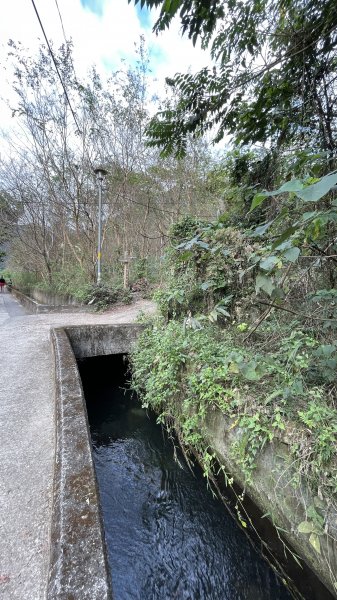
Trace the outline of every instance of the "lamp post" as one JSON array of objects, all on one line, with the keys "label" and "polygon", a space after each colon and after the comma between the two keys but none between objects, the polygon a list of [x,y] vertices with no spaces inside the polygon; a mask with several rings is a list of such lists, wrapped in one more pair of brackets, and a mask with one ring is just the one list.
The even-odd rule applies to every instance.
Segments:
[{"label": "lamp post", "polygon": [[99,186],[99,191],[98,214],[98,235],[97,258],[97,284],[100,284],[101,280],[101,249],[102,227],[102,185],[104,178],[107,173],[105,169],[101,167],[97,167],[94,171],[97,177]]}]

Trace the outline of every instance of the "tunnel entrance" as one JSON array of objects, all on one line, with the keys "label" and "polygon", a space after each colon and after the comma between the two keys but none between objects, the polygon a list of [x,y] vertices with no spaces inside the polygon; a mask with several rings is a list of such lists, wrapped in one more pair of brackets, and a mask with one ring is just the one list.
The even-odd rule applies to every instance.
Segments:
[{"label": "tunnel entrance", "polygon": [[[111,355],[80,360],[78,364],[82,380],[91,435],[94,461],[99,490],[114,600],[287,600],[292,597],[288,590],[269,565],[255,549],[222,502],[213,496],[199,467],[190,470],[178,446],[156,422],[156,415],[142,408],[136,396],[128,389],[127,356]],[[306,600],[332,598],[329,593],[317,596],[314,590],[310,594],[306,584],[303,596]]]}]

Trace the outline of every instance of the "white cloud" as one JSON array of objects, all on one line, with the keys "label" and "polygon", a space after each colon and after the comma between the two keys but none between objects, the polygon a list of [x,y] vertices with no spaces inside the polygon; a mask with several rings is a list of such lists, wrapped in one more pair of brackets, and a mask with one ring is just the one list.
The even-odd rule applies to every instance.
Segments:
[{"label": "white cloud", "polygon": [[[163,90],[165,77],[174,75],[176,72],[195,71],[210,61],[208,55],[199,48],[194,48],[190,40],[181,38],[177,21],[167,30],[158,36],[154,35],[150,29],[142,29],[134,4],[124,0],[104,0],[102,17],[82,7],[80,0],[34,0],[47,35],[57,47],[64,42],[62,27],[57,8],[57,3],[61,13],[66,36],[72,38],[74,43],[74,57],[75,69],[79,77],[84,76],[92,64],[96,64],[102,75],[119,67],[122,58],[131,63],[135,60],[135,43],[138,43],[140,35],[144,35],[147,47],[152,50],[151,54],[153,58],[151,66],[153,77],[157,79],[156,91]],[[2,14],[0,22],[0,38],[1,42],[0,55],[1,64],[5,65],[6,45],[9,38],[20,42],[34,53],[43,39],[43,35],[36,17],[32,3],[28,0],[15,0],[15,2],[6,2],[2,7]],[[10,69],[7,63],[7,72],[1,74],[2,83],[1,88],[2,97],[10,95],[10,88],[5,85],[6,76],[10,82]],[[8,127],[9,113],[2,107],[0,114],[0,125]],[[151,18],[154,23],[155,15],[151,12]]]}]

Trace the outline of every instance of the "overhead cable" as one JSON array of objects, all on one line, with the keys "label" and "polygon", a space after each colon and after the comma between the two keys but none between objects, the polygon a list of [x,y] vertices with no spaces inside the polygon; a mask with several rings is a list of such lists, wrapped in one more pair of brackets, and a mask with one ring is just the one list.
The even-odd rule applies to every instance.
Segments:
[{"label": "overhead cable", "polygon": [[49,52],[56,70],[58,76],[64,91],[65,96],[73,117],[74,121],[79,132],[82,131],[81,130],[78,124],[76,116],[71,104],[67,91],[60,72],[55,58],[51,47],[45,32],[41,19],[35,4],[34,0],[31,0],[33,6],[38,20],[46,42]]},{"label": "overhead cable", "polygon": [[59,16],[63,33],[64,38],[67,43],[67,41],[65,31],[63,23],[62,15],[61,14],[58,3],[58,0],[55,0],[55,2]]}]

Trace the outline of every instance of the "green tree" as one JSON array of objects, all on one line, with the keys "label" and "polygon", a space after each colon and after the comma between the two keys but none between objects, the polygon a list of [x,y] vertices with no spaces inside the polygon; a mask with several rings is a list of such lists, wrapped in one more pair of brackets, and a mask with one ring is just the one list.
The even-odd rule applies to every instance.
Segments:
[{"label": "green tree", "polygon": [[195,44],[199,38],[204,47],[210,46],[214,67],[206,66],[195,74],[178,74],[167,81],[178,99],[176,107],[159,112],[152,121],[148,130],[151,145],[162,147],[165,154],[174,152],[179,156],[185,153],[188,136],[199,136],[211,130],[215,143],[230,133],[236,143],[268,143],[277,150],[285,146],[302,150],[309,144],[327,152],[331,165],[336,149],[337,112],[336,108],[337,14],[335,0],[257,0],[253,2],[242,2],[238,0],[226,0],[220,3],[213,0],[178,0],[172,1],[142,0],[149,8],[161,6],[160,15],[154,27],[156,33],[170,26],[172,19],[178,15],[181,21],[182,30]]}]

